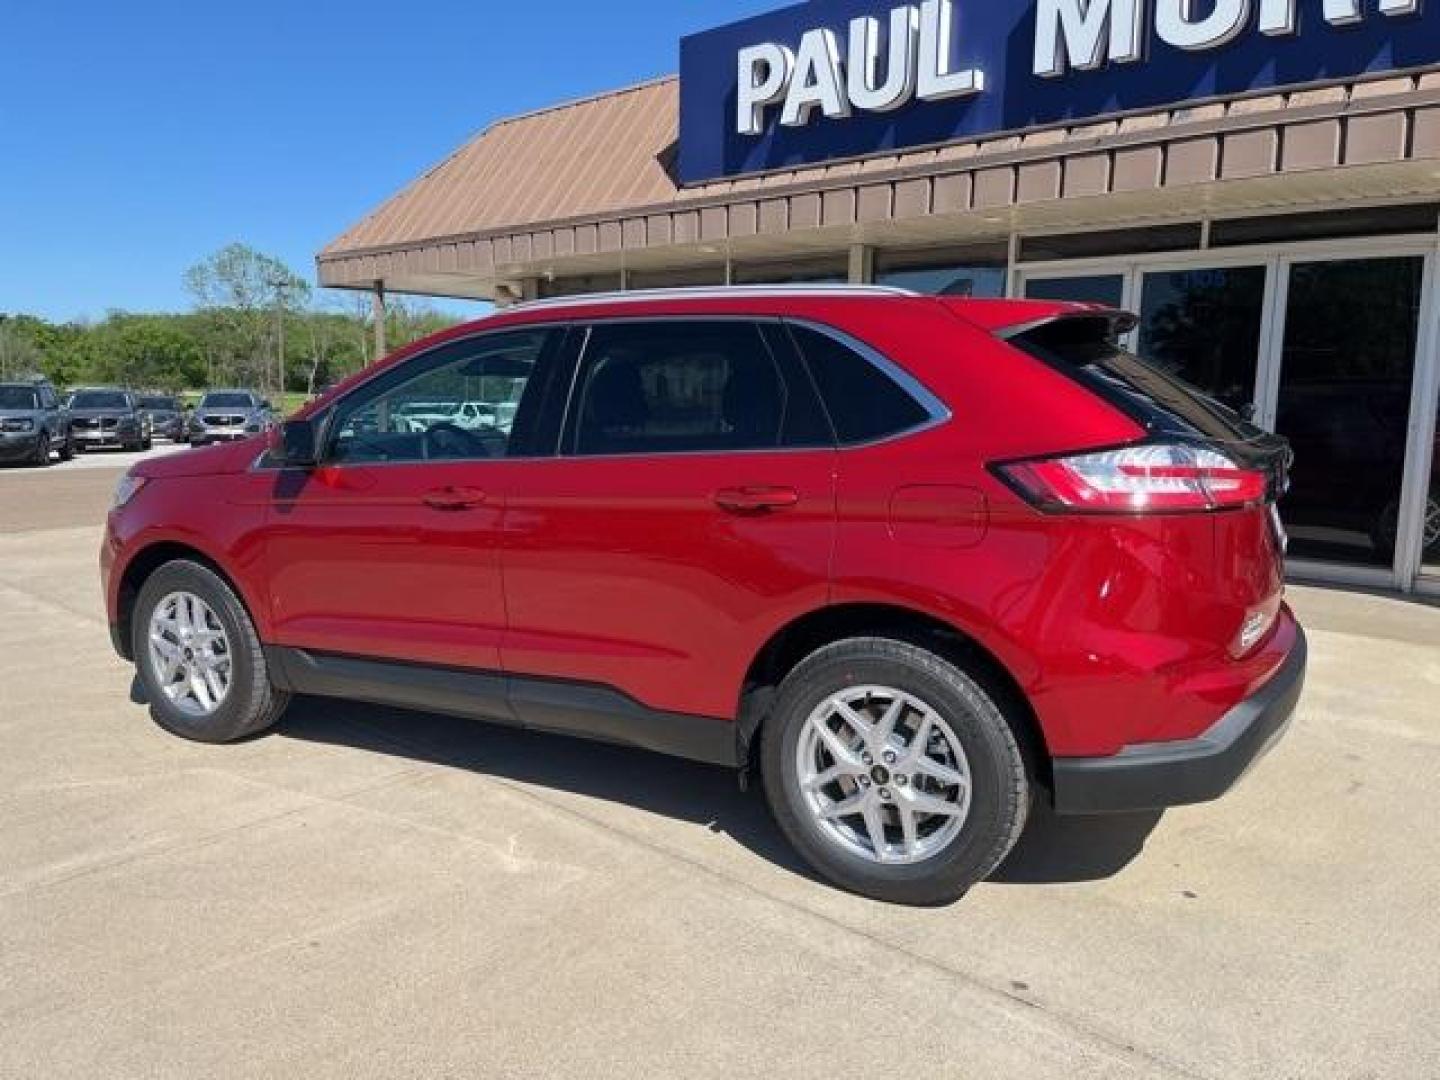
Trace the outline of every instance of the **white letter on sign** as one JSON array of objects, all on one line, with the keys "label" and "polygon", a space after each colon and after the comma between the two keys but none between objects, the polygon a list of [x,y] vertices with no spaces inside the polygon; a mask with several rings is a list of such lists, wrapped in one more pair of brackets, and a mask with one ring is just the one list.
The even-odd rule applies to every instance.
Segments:
[{"label": "white letter on sign", "polygon": [[880,21],[872,17],[860,17],[851,21],[849,52],[849,99],[856,109],[886,113],[905,105],[915,93],[917,73],[916,50],[919,21],[918,11],[911,5],[903,5],[893,10],[890,17],[888,58],[884,82],[879,81],[880,47]]},{"label": "white letter on sign", "polygon": [[1036,75],[1049,78],[1063,75],[1069,66],[1079,70],[1094,70],[1103,66],[1108,60],[1112,62],[1131,62],[1141,59],[1144,10],[1140,0],[1039,0],[1033,70]]},{"label": "white letter on sign", "polygon": [[1156,31],[1161,40],[1180,49],[1195,51],[1216,48],[1234,39],[1245,29],[1250,13],[1250,0],[1217,0],[1210,14],[1197,20],[1192,16],[1193,0],[1156,0]]},{"label": "white letter on sign", "polygon": [[795,62],[793,53],[786,47],[776,44],[764,44],[740,50],[739,56],[738,105],[738,132],[744,135],[758,135],[763,132],[765,108],[779,101],[784,94]]},{"label": "white letter on sign", "polygon": [[[1290,36],[1298,32],[1297,0],[1260,0],[1259,30],[1270,36]],[[1323,0],[1322,10],[1325,21],[1333,26],[1347,26],[1362,23],[1364,16],[1360,0]],[[1417,14],[1420,7],[1420,0],[1380,0],[1379,9],[1382,14],[1397,16]]]},{"label": "white letter on sign", "polygon": [[921,100],[934,101],[975,94],[983,91],[985,84],[983,72],[977,69],[966,69],[953,72],[949,70],[954,38],[954,24],[953,0],[923,0],[920,17],[918,95]]},{"label": "white letter on sign", "polygon": [[795,75],[781,115],[781,125],[789,127],[802,127],[808,122],[814,109],[818,107],[828,119],[842,119],[850,115],[850,107],[844,91],[840,49],[834,32],[823,28],[809,31],[803,36],[795,61]]}]

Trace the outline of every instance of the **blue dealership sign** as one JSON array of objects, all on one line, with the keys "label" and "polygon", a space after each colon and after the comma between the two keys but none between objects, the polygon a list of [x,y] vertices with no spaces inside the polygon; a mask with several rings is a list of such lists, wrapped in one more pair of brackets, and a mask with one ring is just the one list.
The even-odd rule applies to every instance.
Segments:
[{"label": "blue dealership sign", "polygon": [[913,0],[814,0],[686,38],[682,43],[679,172],[686,184],[843,158],[911,148],[1229,95],[1440,64],[1440,0]]}]

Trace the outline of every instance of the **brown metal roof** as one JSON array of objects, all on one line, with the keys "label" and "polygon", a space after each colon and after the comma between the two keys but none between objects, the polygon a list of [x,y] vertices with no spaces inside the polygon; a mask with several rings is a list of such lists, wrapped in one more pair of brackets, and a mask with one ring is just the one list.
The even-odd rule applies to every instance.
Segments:
[{"label": "brown metal roof", "polygon": [[508,226],[594,215],[670,201],[679,191],[663,162],[672,155],[678,129],[678,80],[672,77],[498,122],[383,205],[324,249],[321,257],[436,238],[481,233]]}]

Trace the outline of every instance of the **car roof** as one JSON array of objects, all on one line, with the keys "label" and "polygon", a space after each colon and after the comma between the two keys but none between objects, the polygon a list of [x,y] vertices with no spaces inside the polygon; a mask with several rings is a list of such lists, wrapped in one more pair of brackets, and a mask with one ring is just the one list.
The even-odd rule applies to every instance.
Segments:
[{"label": "car roof", "polygon": [[300,413],[307,415],[326,402],[418,353],[480,333],[593,319],[725,316],[767,318],[792,317],[823,322],[852,305],[941,305],[980,331],[997,333],[1062,317],[1107,311],[1095,305],[1043,300],[947,298],[878,285],[759,285],[637,290],[615,293],[580,294],[518,303],[477,320],[454,326],[411,344],[336,384]]}]

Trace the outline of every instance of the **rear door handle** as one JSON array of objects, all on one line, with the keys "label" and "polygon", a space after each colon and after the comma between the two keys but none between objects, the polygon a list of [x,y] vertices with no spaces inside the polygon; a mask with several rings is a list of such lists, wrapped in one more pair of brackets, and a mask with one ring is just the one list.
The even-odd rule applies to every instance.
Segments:
[{"label": "rear door handle", "polygon": [[713,500],[720,509],[733,514],[763,514],[795,507],[799,502],[799,493],[793,488],[773,486],[752,486],[720,489],[715,495]]},{"label": "rear door handle", "polygon": [[432,509],[452,512],[473,509],[484,505],[488,499],[486,493],[472,488],[451,486],[433,490],[422,496],[423,502]]}]

